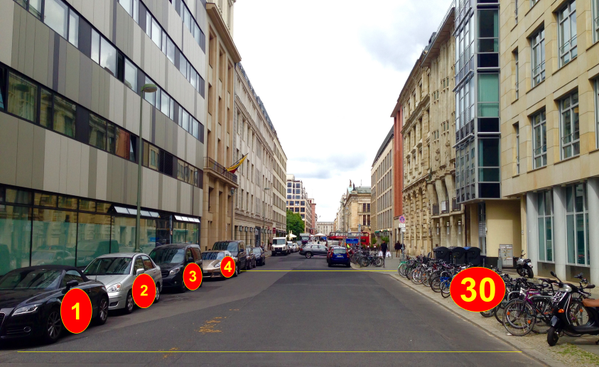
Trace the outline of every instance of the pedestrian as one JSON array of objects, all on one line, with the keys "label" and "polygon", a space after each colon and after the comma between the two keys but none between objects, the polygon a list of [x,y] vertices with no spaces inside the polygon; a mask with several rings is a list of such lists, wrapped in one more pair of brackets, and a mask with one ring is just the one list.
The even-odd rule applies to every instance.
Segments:
[{"label": "pedestrian", "polygon": [[398,240],[395,244],[394,247],[396,253],[396,257],[399,258],[399,254],[401,249],[401,246]]},{"label": "pedestrian", "polygon": [[383,267],[385,267],[385,261],[387,250],[387,243],[385,242],[384,241],[381,245],[381,249],[383,256]]},{"label": "pedestrian", "polygon": [[405,260],[405,245],[404,243],[400,243],[400,248],[402,260]]}]

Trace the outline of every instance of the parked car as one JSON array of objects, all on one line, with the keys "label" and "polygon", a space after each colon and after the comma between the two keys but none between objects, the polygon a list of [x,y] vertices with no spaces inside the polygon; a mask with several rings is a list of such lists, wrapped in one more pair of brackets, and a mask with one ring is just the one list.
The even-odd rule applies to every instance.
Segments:
[{"label": "parked car", "polygon": [[246,254],[247,259],[246,260],[246,269],[244,270],[249,270],[256,267],[257,265],[256,259],[255,255],[251,249],[252,248],[248,248],[248,250]]},{"label": "parked car", "polygon": [[328,266],[331,267],[332,265],[341,264],[347,266],[345,267],[350,267],[350,257],[347,248],[338,246],[339,247],[332,247],[328,253],[327,258]]},{"label": "parked car", "polygon": [[258,265],[263,266],[265,265],[266,255],[264,251],[263,251],[261,247],[255,247],[251,249],[255,257],[257,266]]},{"label": "parked car", "polygon": [[89,279],[100,281],[106,286],[109,298],[109,310],[121,310],[127,313],[131,313],[134,309],[135,304],[132,294],[133,283],[136,277],[141,274],[148,274],[153,278],[156,285],[156,291],[155,302],[160,301],[160,294],[162,287],[162,278],[161,269],[148,255],[140,253],[115,253],[113,254],[105,254],[95,259],[87,266],[83,272]]},{"label": "parked car", "polygon": [[275,256],[279,254],[281,254],[287,255],[291,252],[287,244],[285,237],[275,237],[276,238],[273,238],[272,248],[271,246],[272,256]]},{"label": "parked car", "polygon": [[290,248],[290,252],[292,252],[294,253],[299,251],[299,246],[297,244],[290,241],[288,243],[288,247]]},{"label": "parked car", "polygon": [[216,242],[213,246],[212,250],[225,250],[230,252],[235,261],[236,265],[234,277],[238,275],[241,269],[245,269],[247,265],[247,254],[245,250],[245,246],[244,241],[238,240],[234,240],[232,241],[222,241]]},{"label": "parked car", "polygon": [[227,256],[231,256],[231,252],[224,250],[211,250],[202,252],[203,268],[203,276],[211,278],[224,278],[221,272],[220,266],[222,259]]},{"label": "parked car", "polygon": [[314,244],[308,244],[303,247],[300,251],[300,255],[305,255],[306,258],[310,258],[314,256],[326,256],[327,254],[327,250],[326,246],[322,245]]},{"label": "parked car", "polygon": [[202,259],[200,247],[196,244],[182,243],[184,244],[170,244],[159,246],[154,249],[150,252],[149,257],[161,268],[162,282],[162,287],[166,289],[174,289],[180,292],[184,292],[187,288],[183,281],[183,274],[185,266],[191,263],[196,263],[202,270]]},{"label": "parked car", "polygon": [[75,267],[58,265],[43,265],[12,270],[0,279],[0,340],[23,338],[41,337],[45,342],[50,343],[56,342],[64,331],[60,313],[61,300],[70,289],[77,288],[84,290],[89,296],[92,304],[92,321],[97,324],[104,324],[108,317],[108,302],[109,298],[105,286],[100,282],[89,279]]}]

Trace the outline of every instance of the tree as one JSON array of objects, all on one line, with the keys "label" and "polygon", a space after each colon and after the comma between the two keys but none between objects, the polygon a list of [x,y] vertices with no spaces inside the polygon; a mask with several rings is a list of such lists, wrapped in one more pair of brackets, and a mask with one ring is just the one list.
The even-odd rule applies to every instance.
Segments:
[{"label": "tree", "polygon": [[305,228],[305,225],[302,218],[300,214],[287,210],[286,220],[287,226],[287,232],[289,233],[290,231],[297,235],[304,232]]}]

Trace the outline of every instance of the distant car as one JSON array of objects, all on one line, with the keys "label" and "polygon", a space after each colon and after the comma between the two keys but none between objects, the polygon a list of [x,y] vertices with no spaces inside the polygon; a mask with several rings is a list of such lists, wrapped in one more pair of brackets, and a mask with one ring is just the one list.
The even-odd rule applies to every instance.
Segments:
[{"label": "distant car", "polygon": [[265,253],[262,249],[261,247],[255,247],[251,249],[255,257],[257,265],[264,266],[266,258]]},{"label": "distant car", "polygon": [[235,272],[234,276],[236,277],[240,272],[241,269],[246,269],[247,265],[247,253],[246,253],[244,241],[238,240],[234,240],[230,241],[220,241],[213,244],[212,250],[225,250],[230,252],[236,263]]},{"label": "distant car", "polygon": [[322,245],[314,244],[308,244],[303,247],[300,251],[300,255],[305,255],[306,258],[310,258],[314,256],[326,256],[327,254],[327,250],[326,246]]},{"label": "distant car", "polygon": [[154,249],[150,252],[149,257],[160,267],[162,276],[162,287],[166,289],[174,289],[180,292],[185,292],[187,289],[183,281],[183,274],[185,266],[191,263],[196,263],[202,270],[202,260],[200,247],[196,244],[183,243],[181,244],[170,244],[159,246]]},{"label": "distant car", "polygon": [[109,298],[104,284],[94,280],[90,280],[75,267],[55,265],[44,265],[15,269],[0,278],[0,340],[40,337],[47,343],[56,342],[60,337],[64,328],[61,317],[60,310],[61,302],[64,296],[70,289],[77,288],[84,290],[89,296],[92,304],[92,320],[97,324],[104,324],[108,317]]},{"label": "distant car", "polygon": [[286,240],[285,237],[274,237],[273,240],[271,248],[272,256],[277,256],[275,255],[282,254],[287,255],[291,252],[289,248]]},{"label": "distant car", "polygon": [[251,249],[252,248],[249,248],[246,255],[247,259],[246,260],[246,269],[244,270],[249,270],[256,267],[256,259],[255,255]]},{"label": "distant car", "polygon": [[223,258],[227,256],[231,256],[231,252],[224,250],[211,250],[202,252],[203,268],[203,276],[211,278],[224,278],[221,272],[220,266]]},{"label": "distant car", "polygon": [[105,254],[95,259],[87,266],[83,272],[89,279],[100,281],[106,286],[109,298],[109,310],[122,310],[126,313],[131,313],[134,309],[135,305],[132,294],[133,283],[136,277],[141,274],[148,274],[153,278],[156,285],[156,291],[155,302],[160,301],[160,293],[162,289],[162,278],[161,269],[148,255],[140,253],[115,253],[113,254]]},{"label": "distant car", "polygon": [[327,256],[327,260],[329,268],[333,265],[340,264],[347,266],[345,267],[350,267],[350,257],[347,248],[343,247],[332,247]]}]

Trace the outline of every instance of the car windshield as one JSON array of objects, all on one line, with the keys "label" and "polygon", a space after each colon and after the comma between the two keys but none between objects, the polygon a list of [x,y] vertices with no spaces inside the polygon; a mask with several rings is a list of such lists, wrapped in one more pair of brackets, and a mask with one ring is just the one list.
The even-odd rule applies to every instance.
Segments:
[{"label": "car windshield", "polygon": [[338,254],[345,254],[346,252],[346,250],[342,248],[335,248],[333,251],[333,253]]},{"label": "car windshield", "polygon": [[253,251],[254,254],[261,254],[261,249],[259,248],[254,248]]},{"label": "car windshield", "polygon": [[214,250],[225,250],[230,252],[233,256],[237,256],[237,243],[233,242],[219,242],[214,244],[213,249]]},{"label": "car windshield", "polygon": [[131,267],[132,258],[126,257],[111,257],[107,258],[98,258],[93,261],[88,265],[84,271],[84,274],[89,275],[124,275],[130,273]]},{"label": "car windshield", "polygon": [[158,248],[153,250],[149,255],[155,263],[159,265],[166,264],[178,264],[183,262],[185,253],[185,249],[181,248]]},{"label": "car windshield", "polygon": [[0,290],[15,290],[38,289],[51,289],[57,287],[61,276],[62,270],[34,269],[18,269],[10,272],[0,279]]},{"label": "car windshield", "polygon": [[225,257],[225,253],[223,252],[203,252],[202,255],[202,259],[205,260],[221,260]]},{"label": "car windshield", "polygon": [[274,245],[285,245],[286,243],[285,239],[274,239],[273,244]]}]

